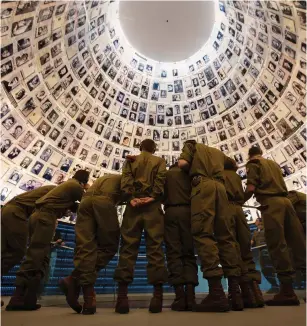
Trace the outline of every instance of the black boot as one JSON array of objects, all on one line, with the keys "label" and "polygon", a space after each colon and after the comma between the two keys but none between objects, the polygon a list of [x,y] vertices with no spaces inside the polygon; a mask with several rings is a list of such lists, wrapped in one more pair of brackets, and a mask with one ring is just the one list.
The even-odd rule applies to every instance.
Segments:
[{"label": "black boot", "polygon": [[258,305],[255,294],[253,290],[253,282],[251,281],[241,281],[240,284],[241,292],[244,305],[244,308],[257,308],[258,306]]},{"label": "black boot", "polygon": [[264,307],[265,304],[264,299],[262,293],[262,292],[259,287],[259,283],[258,285],[257,281],[253,281],[252,284],[252,288],[255,295],[256,300],[258,308]]},{"label": "black boot", "polygon": [[37,310],[41,308],[41,305],[38,304],[32,305],[27,304],[25,300],[25,294],[27,290],[28,289],[24,286],[16,286],[14,293],[6,307],[6,311],[26,311]]},{"label": "black boot", "polygon": [[229,311],[229,305],[222,286],[220,277],[214,277],[212,278],[208,278],[209,288],[209,294],[204,298],[200,304],[195,304],[193,307],[192,311],[197,312],[224,312]]},{"label": "black boot", "polygon": [[4,304],[4,301],[1,300],[1,308]]},{"label": "black boot", "polygon": [[154,291],[153,296],[150,303],[149,310],[152,313],[159,313],[162,311],[163,299],[163,289],[162,284],[158,284],[154,285]]},{"label": "black boot", "polygon": [[88,315],[97,313],[96,312],[96,296],[95,292],[94,287],[93,285],[86,285],[82,287],[84,302],[82,312],[83,315]]},{"label": "black boot", "polygon": [[232,310],[237,311],[241,311],[243,310],[244,306],[239,285],[239,278],[237,277],[228,277],[228,291],[230,299],[230,305]]},{"label": "black boot", "polygon": [[186,301],[186,310],[188,311],[192,311],[192,307],[196,304],[195,297],[195,285],[193,284],[187,284],[185,289]]},{"label": "black boot", "polygon": [[69,277],[64,278],[59,281],[59,286],[62,292],[65,294],[67,303],[72,309],[78,313],[81,313],[82,309],[82,306],[78,301],[81,289],[79,284],[78,283],[77,279],[76,279],[71,276],[67,276]]},{"label": "black boot", "polygon": [[265,301],[265,304],[269,306],[295,306],[300,305],[300,302],[293,289],[293,287],[291,283],[281,283],[279,293],[275,295],[272,299],[268,300]]},{"label": "black boot", "polygon": [[126,283],[119,283],[118,286],[117,302],[116,303],[115,312],[122,314],[126,314],[129,313],[129,303],[127,293],[128,295],[128,284]]},{"label": "black boot", "polygon": [[171,310],[176,311],[185,311],[186,309],[186,301],[184,289],[183,285],[176,285],[175,287],[174,285],[175,293],[176,297],[171,306]]}]

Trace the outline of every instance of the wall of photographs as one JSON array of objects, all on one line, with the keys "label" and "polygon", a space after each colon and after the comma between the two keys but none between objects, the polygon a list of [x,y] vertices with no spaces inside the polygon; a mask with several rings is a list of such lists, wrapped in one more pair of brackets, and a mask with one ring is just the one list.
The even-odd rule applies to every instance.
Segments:
[{"label": "wall of photographs", "polygon": [[1,1],[1,186],[0,193],[1,205],[20,192],[51,183],[60,183],[81,168],[89,169],[92,181],[105,173],[120,173],[126,154],[138,153],[138,147],[143,138],[152,138],[158,144],[158,155],[164,157],[168,165],[176,161],[185,140],[192,139],[218,148],[235,159],[240,166],[239,173],[244,183],[246,179],[245,167],[249,147],[256,144],[264,150],[266,157],[273,159],[280,165],[289,189],[306,190],[306,121],[306,1],[217,1],[215,24],[208,42],[193,56],[184,61],[165,64],[153,61],[141,55],[127,43],[119,21],[119,1],[25,1]]}]

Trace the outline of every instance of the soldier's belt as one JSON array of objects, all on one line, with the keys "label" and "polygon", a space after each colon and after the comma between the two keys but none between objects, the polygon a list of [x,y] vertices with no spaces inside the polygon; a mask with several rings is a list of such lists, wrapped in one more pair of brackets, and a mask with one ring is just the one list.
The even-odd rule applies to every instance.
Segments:
[{"label": "soldier's belt", "polygon": [[198,175],[193,177],[191,183],[192,187],[194,187],[198,185],[201,181],[202,179],[206,180],[210,180],[217,181],[223,183],[224,183],[223,179],[216,177],[211,177],[200,175]]}]

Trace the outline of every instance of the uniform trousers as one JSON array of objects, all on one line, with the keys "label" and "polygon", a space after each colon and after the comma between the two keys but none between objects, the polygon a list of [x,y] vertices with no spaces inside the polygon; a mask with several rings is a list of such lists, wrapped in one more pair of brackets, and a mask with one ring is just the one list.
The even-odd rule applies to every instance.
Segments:
[{"label": "uniform trousers", "polygon": [[191,231],[191,211],[190,206],[174,206],[165,208],[165,217],[164,222],[165,226],[164,233],[164,237],[166,248],[167,265],[169,274],[168,281],[172,286],[186,284],[198,285],[198,280],[196,259],[194,249],[193,237]]}]

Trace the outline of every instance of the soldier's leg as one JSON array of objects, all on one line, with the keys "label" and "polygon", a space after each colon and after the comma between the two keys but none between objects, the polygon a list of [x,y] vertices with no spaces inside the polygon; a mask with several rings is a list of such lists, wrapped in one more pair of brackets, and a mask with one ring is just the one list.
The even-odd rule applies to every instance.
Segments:
[{"label": "soldier's leg", "polygon": [[20,216],[21,214],[15,211],[13,207],[9,206],[5,206],[2,210],[1,215],[1,275],[7,275],[10,269],[20,262],[24,256],[26,251],[27,244],[28,238],[28,222],[26,216]]},{"label": "soldier's leg", "polygon": [[149,310],[154,313],[161,312],[162,308],[163,293],[162,290],[162,284],[167,281],[167,271],[165,266],[164,255],[163,251],[162,246],[164,235],[164,218],[160,203],[152,203],[147,206],[143,212],[145,236],[146,248],[146,254],[148,261],[147,268],[147,272],[148,282],[154,285],[154,293],[150,303]]},{"label": "soldier's leg", "polygon": [[117,252],[118,250],[120,234],[119,222],[118,220],[117,211],[115,207],[111,202],[104,200],[99,199],[99,197],[94,200],[93,207],[95,214],[97,226],[97,236],[98,246],[96,268],[97,272],[106,267],[107,265]]},{"label": "soldier's leg", "polygon": [[301,271],[303,277],[306,278],[306,241],[305,236],[302,225],[299,220],[291,203],[288,199],[285,199],[287,207],[287,212],[285,224],[285,233],[287,244],[291,247],[295,269]]},{"label": "soldier's leg", "polygon": [[128,284],[133,281],[134,269],[142,234],[143,228],[143,221],[138,208],[134,208],[130,205],[127,205],[124,215],[120,231],[121,235],[121,242],[119,262],[114,274],[114,280],[119,283],[118,286],[118,293],[116,305],[115,310],[117,313],[124,314],[129,312],[129,304],[127,295],[128,291]]},{"label": "soldier's leg", "polygon": [[64,278],[59,281],[59,286],[63,293],[65,294],[67,303],[72,309],[78,313],[81,313],[82,307],[78,300],[81,290],[81,286],[94,285],[96,278],[96,272],[95,268],[97,257],[97,244],[96,233],[97,227],[93,209],[92,206],[92,199],[90,198],[84,198],[81,202],[78,209],[78,216],[75,227],[75,239],[76,245],[74,253],[74,269],[71,274],[71,275]]},{"label": "soldier's leg", "polygon": [[265,236],[269,253],[272,260],[272,263],[277,273],[280,284],[280,292],[274,296],[271,300],[266,301],[266,305],[298,305],[299,301],[293,290],[292,284],[295,276],[295,273],[291,263],[291,259],[285,237],[285,224],[287,209],[284,198],[280,197],[272,197],[267,201],[268,207],[262,212],[265,231]]},{"label": "soldier's leg", "polygon": [[231,231],[231,226],[233,222],[233,216],[228,214],[228,209],[229,205],[226,191],[224,185],[219,182],[214,182],[217,189],[216,202],[216,214],[214,231],[218,244],[220,260],[223,268],[224,274],[228,279],[228,292],[231,299],[231,308],[238,311],[243,310],[244,306],[240,291],[239,283],[240,281],[241,271],[239,264],[241,257],[237,255],[237,244],[234,235]]},{"label": "soldier's leg", "polygon": [[179,231],[179,216],[177,215],[178,211],[176,207],[170,207],[165,210],[164,227],[164,237],[166,249],[166,253],[168,272],[168,281],[172,286],[184,284],[183,274],[182,255],[182,250]]},{"label": "soldier's leg", "polygon": [[56,221],[56,216],[53,214],[45,210],[37,210],[30,216],[31,239],[27,250],[25,259],[21,265],[16,277],[16,290],[7,307],[7,310],[25,310],[23,309],[31,310],[36,309],[37,295],[37,290],[40,285],[40,281],[44,274],[44,258],[49,254],[51,241],[54,233]]},{"label": "soldier's leg", "polygon": [[196,258],[194,250],[194,243],[192,234],[191,229],[191,218],[190,216],[191,212],[191,208],[188,206],[184,206],[176,208],[180,210],[179,219],[180,237],[182,246],[182,256],[183,272],[185,287],[186,309],[190,311],[195,304],[195,288],[198,284],[198,267],[196,263]]},{"label": "soldier's leg", "polygon": [[271,293],[278,292],[276,289],[278,289],[278,285],[274,268],[267,249],[262,249],[262,251],[260,253],[260,261],[261,271],[266,280],[270,283],[272,289],[269,290]]},{"label": "soldier's leg", "polygon": [[202,300],[201,304],[193,306],[193,311],[205,312],[216,311],[228,311],[229,307],[228,302],[222,287],[221,280],[224,271],[219,266],[220,261],[218,248],[214,233],[215,229],[215,221],[216,191],[215,182],[211,180],[207,181],[202,179],[199,184],[193,187],[191,195],[191,228],[196,248],[201,262],[201,266],[204,278],[208,279],[209,287],[209,295]]}]

